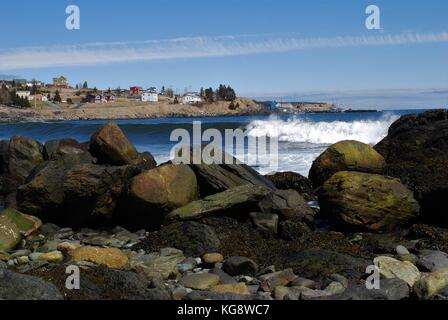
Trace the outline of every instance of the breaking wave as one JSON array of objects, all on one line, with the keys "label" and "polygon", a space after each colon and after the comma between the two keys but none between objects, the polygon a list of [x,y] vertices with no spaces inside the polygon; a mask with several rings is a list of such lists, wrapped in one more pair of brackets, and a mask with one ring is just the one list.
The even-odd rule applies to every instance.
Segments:
[{"label": "breaking wave", "polygon": [[387,136],[388,130],[391,124],[397,120],[399,116],[391,114],[387,114],[379,119],[373,120],[356,120],[349,122],[342,121],[324,122],[318,122],[301,119],[297,119],[283,120],[279,119],[257,120],[253,121],[247,126],[248,134],[257,137],[262,136],[277,137],[280,142],[290,142],[318,144],[332,144],[344,140],[355,140],[374,145]]}]

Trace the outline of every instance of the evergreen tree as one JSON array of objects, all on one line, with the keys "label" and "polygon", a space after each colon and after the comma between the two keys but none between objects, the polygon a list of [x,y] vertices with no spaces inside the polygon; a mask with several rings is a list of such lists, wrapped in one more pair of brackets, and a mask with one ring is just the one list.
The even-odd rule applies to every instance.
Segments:
[{"label": "evergreen tree", "polygon": [[88,84],[86,80],[83,85],[83,89],[88,89]]},{"label": "evergreen tree", "polygon": [[212,88],[208,88],[210,89],[206,89],[204,93],[204,99],[209,103],[213,103],[214,101],[214,92]]},{"label": "evergreen tree", "polygon": [[56,90],[55,95],[53,99],[53,102],[57,103],[61,103],[62,101],[60,94],[58,90]]}]

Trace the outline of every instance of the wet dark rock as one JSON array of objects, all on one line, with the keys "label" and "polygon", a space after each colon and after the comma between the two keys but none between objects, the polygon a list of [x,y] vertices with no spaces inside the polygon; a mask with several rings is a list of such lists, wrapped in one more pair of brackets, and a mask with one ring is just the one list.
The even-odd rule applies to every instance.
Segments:
[{"label": "wet dark rock", "polygon": [[293,269],[294,273],[303,277],[321,282],[328,276],[335,273],[340,274],[349,279],[350,281],[359,280],[365,273],[367,266],[372,264],[371,260],[340,253],[328,250],[320,249],[315,249],[305,250],[289,257],[289,263],[286,263],[286,266]]},{"label": "wet dark rock", "polygon": [[222,284],[236,284],[237,282],[234,278],[219,268],[215,268],[211,270],[208,272],[216,275],[219,276],[221,285]]},{"label": "wet dark rock", "polygon": [[19,188],[17,198],[19,208],[24,212],[35,215],[46,221],[50,221],[64,226],[79,227],[95,225],[112,219],[127,181],[138,173],[137,169],[131,166],[117,167],[108,167],[91,164],[78,164],[78,160],[70,156],[54,161],[47,162],[27,183]]},{"label": "wet dark rock", "polygon": [[381,282],[380,289],[373,289],[371,290],[367,289],[365,285],[357,285],[349,287],[345,292],[341,294],[328,297],[324,298],[327,300],[391,300],[395,301],[408,299],[410,296],[410,291],[409,287],[406,282],[397,278],[391,279],[382,279]]},{"label": "wet dark rock", "polygon": [[210,252],[219,252],[221,247],[221,242],[217,236],[213,227],[200,223],[192,221],[187,221],[185,222],[172,224],[161,229],[161,230],[152,232],[143,242],[143,243],[135,248],[144,248],[148,251],[154,252],[159,250],[164,247],[172,247],[180,249],[188,256],[200,256]]},{"label": "wet dark rock", "polygon": [[287,220],[296,222],[307,221],[311,223],[314,219],[315,211],[311,209],[307,202],[300,194],[295,191],[290,189],[291,190],[277,190],[267,195],[258,205],[263,212],[279,214],[281,220]]},{"label": "wet dark rock", "polygon": [[227,273],[232,276],[243,275],[255,275],[258,270],[258,265],[252,260],[248,258],[236,256],[226,259],[222,267],[223,271]]},{"label": "wet dark rock", "polygon": [[34,168],[44,161],[42,152],[43,146],[35,140],[19,136],[14,136],[8,141],[4,141],[0,142],[0,194],[6,195],[16,190],[18,186],[25,182],[25,181],[32,172]]},{"label": "wet dark rock", "polygon": [[248,184],[265,187],[272,190],[276,188],[273,183],[245,164],[224,164],[220,165],[216,164],[208,165],[202,164],[200,165],[190,165],[197,177],[201,197],[205,197],[231,189],[240,186]]},{"label": "wet dark rock", "polygon": [[308,201],[315,200],[316,198],[312,185],[311,181],[307,178],[297,173],[293,172],[278,172],[273,174],[265,175],[265,178],[269,179],[273,183],[277,189],[282,190],[287,190],[291,189],[296,191]]},{"label": "wet dark rock", "polygon": [[444,252],[432,250],[423,250],[419,252],[417,266],[422,270],[426,272],[432,272],[438,269],[443,268],[448,268],[448,254]]},{"label": "wet dark rock", "polygon": [[65,288],[66,276],[65,271],[66,265],[49,265],[33,271],[32,274],[39,276],[56,285],[68,300],[171,300],[169,292],[159,287],[155,287],[142,275],[133,272],[117,270],[100,267],[85,269],[81,271],[82,275],[80,278],[80,290],[69,290]]},{"label": "wet dark rock", "polygon": [[73,139],[63,139],[61,140],[53,140],[46,142],[43,149],[43,153],[45,160],[55,160],[65,155],[70,155],[84,159],[84,161],[80,160],[80,161],[85,162],[94,162],[95,160],[88,151],[88,146],[82,144],[77,141]]},{"label": "wet dark rock", "polygon": [[416,115],[403,116],[390,127],[388,136],[375,146],[376,150],[384,156],[387,162],[386,171],[388,175],[400,178],[402,182],[408,186],[415,192],[415,196],[421,206],[422,219],[426,222],[433,223],[439,226],[448,226],[448,216],[445,209],[445,203],[448,196],[448,110],[435,110]]},{"label": "wet dark rock", "polygon": [[63,298],[60,292],[54,285],[39,278],[10,271],[0,271],[0,299],[11,300],[62,300]]},{"label": "wet dark rock", "polygon": [[279,219],[278,215],[269,213],[251,213],[250,216],[255,227],[257,229],[262,233],[268,236],[276,236],[278,233],[278,227]]}]

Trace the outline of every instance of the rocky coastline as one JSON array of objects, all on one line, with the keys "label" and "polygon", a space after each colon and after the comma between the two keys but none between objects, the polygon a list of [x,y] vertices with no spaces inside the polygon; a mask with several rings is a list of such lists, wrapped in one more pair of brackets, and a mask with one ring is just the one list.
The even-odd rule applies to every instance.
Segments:
[{"label": "rocky coastline", "polygon": [[[448,195],[448,110],[437,110],[402,117],[392,125],[386,138],[374,147],[355,141],[342,141],[330,147],[314,162],[308,179],[290,171],[263,176],[244,164],[221,165],[157,164],[150,153],[139,153],[116,123],[108,122],[85,143],[69,139],[49,141],[43,145],[33,139],[16,136],[7,141],[0,141],[0,201],[4,208],[0,214],[0,299],[59,300],[383,300],[448,300],[448,217],[443,204]],[[368,266],[376,266],[381,276],[380,289],[368,289]],[[80,270],[80,289],[67,288],[67,270],[74,267]]]},{"label": "rocky coastline", "polygon": [[148,103],[140,105],[135,104],[129,105],[126,104],[104,105],[87,104],[78,106],[67,107],[63,107],[59,105],[37,109],[22,109],[0,105],[0,123],[33,122],[45,121],[45,122],[68,121],[105,120],[135,120],[165,118],[180,118],[185,117],[189,118],[210,117],[243,116],[271,114],[270,110],[265,109],[251,100],[238,98],[239,108],[234,110],[230,109],[226,103],[218,102],[211,104],[206,104],[200,107],[180,104],[175,105],[161,102],[153,105]]}]

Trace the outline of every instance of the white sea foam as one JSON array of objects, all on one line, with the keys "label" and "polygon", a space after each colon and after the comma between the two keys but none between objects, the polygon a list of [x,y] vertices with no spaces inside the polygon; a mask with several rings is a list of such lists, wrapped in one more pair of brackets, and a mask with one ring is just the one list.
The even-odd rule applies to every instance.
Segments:
[{"label": "white sea foam", "polygon": [[341,121],[327,122],[316,122],[300,119],[283,120],[272,118],[268,120],[257,120],[250,123],[247,127],[249,135],[258,137],[262,136],[277,137],[280,142],[298,142],[316,144],[332,144],[344,140],[355,140],[370,144],[375,144],[382,140],[388,134],[388,129],[392,123],[396,121],[399,117],[391,114],[386,115],[377,120],[357,120],[350,122]]}]

